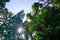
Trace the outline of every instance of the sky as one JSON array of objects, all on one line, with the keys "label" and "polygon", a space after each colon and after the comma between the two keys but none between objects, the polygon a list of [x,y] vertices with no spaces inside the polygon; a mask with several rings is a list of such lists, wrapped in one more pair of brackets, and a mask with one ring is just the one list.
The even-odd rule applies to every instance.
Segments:
[{"label": "sky", "polygon": [[30,11],[31,11],[32,4],[35,2],[38,2],[38,0],[9,0],[11,1],[6,4],[6,8],[13,13],[16,14],[22,10],[24,10],[25,13],[29,12]]}]

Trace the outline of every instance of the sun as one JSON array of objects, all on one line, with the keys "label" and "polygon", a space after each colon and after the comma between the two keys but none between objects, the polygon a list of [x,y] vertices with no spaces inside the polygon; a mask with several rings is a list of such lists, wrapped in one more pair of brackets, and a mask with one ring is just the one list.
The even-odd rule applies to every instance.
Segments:
[{"label": "sun", "polygon": [[21,33],[25,31],[24,28],[20,27],[19,29],[18,27],[18,33]]}]

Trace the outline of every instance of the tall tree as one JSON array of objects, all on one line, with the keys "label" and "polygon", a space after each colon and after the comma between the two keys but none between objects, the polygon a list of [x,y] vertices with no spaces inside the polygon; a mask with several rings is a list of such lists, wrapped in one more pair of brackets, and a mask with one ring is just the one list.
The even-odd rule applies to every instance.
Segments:
[{"label": "tall tree", "polygon": [[55,0],[51,0],[52,3],[50,3],[54,5],[52,7],[48,6],[49,4],[41,9],[42,10],[38,11],[39,6],[34,4],[33,3],[34,7],[33,5],[32,8],[33,12],[35,15],[31,17],[31,15],[27,15],[27,17],[30,17],[31,21],[28,26],[29,32],[33,33],[32,34],[32,36],[35,31],[35,35],[31,37],[33,37],[33,39],[31,40],[60,40],[59,36],[60,38],[60,33],[59,35],[60,31],[59,33],[60,29],[59,31],[60,27],[59,29],[60,25],[60,18],[59,20],[60,16],[60,10],[58,6],[60,5],[59,0],[57,1],[58,0],[53,1]]},{"label": "tall tree", "polygon": [[[11,0],[0,0],[0,36],[0,40],[3,40],[5,35],[4,34],[4,33],[1,33],[2,30],[4,30],[3,26],[4,26],[6,25],[1,26],[1,24],[7,20],[12,17],[12,12],[9,12],[7,8],[5,6],[7,1],[8,2]],[[6,30],[4,31],[5,32],[6,32]],[[2,28],[2,29],[1,29],[1,28]]]}]

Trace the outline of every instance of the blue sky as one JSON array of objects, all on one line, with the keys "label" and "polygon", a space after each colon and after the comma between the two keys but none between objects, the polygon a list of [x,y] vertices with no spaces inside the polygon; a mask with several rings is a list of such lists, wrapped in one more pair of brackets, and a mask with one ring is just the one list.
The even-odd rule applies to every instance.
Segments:
[{"label": "blue sky", "polygon": [[6,6],[8,9],[10,11],[15,14],[22,10],[26,11],[25,12],[25,13],[30,11],[31,9],[31,7],[34,2],[38,2],[38,0],[10,0],[10,2],[6,4]]}]

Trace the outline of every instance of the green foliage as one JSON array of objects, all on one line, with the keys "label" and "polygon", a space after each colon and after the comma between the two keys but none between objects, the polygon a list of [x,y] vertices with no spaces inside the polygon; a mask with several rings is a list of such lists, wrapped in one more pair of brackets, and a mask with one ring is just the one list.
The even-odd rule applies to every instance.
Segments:
[{"label": "green foliage", "polygon": [[43,7],[41,6],[43,5],[38,3],[40,2],[36,2],[32,5],[32,9],[35,16],[36,15],[39,13],[39,8]]},{"label": "green foliage", "polygon": [[[32,9],[34,14],[32,17],[30,17],[31,15],[29,15],[30,18],[32,21],[29,23],[28,28],[29,29],[29,32],[33,33],[34,31],[36,31],[35,35],[32,40],[60,40],[59,36],[60,37],[60,34],[59,33],[60,33],[59,31],[60,31],[60,1],[59,0],[51,0],[52,3],[54,6],[51,7],[48,6],[49,4],[48,5],[42,8],[42,10],[39,11],[38,8],[40,7],[38,5],[39,5],[39,3],[35,3],[32,5]],[[28,17],[28,16],[27,17]],[[32,19],[31,19],[32,18]]]},{"label": "green foliage", "polygon": [[6,21],[8,19],[12,17],[12,13],[7,11],[9,10],[6,8],[5,7],[6,2],[9,2],[11,0],[0,0],[0,13],[1,19],[0,17],[0,22]]},{"label": "green foliage", "polygon": [[31,17],[30,13],[27,14],[27,19],[32,19],[32,15]]},{"label": "green foliage", "polygon": [[35,34],[34,39],[32,40],[42,40],[42,34],[44,34],[40,31],[37,31]]},{"label": "green foliage", "polygon": [[37,14],[39,9],[38,10],[39,4],[37,1],[36,4],[35,2],[32,6],[32,9],[35,14]]},{"label": "green foliage", "polygon": [[60,9],[60,0],[51,0],[52,4],[58,8]]},{"label": "green foliage", "polygon": [[[59,20],[60,15],[59,17],[60,12],[59,9],[52,8],[46,7],[48,8],[42,9],[42,17],[45,21],[45,25],[50,25],[51,27],[55,27],[55,26],[59,25],[60,20],[59,22],[60,18]],[[46,23],[47,23],[48,24],[46,24]]]},{"label": "green foliage", "polygon": [[7,20],[12,17],[13,12],[12,14],[12,12],[8,12],[8,9],[6,8],[4,8],[0,10],[0,14],[1,18],[0,19],[1,21],[0,22],[3,22]]},{"label": "green foliage", "polygon": [[52,2],[52,3],[56,4],[60,3],[60,0],[51,0]]},{"label": "green foliage", "polygon": [[0,0],[0,8],[1,8],[5,7],[6,2],[9,2],[11,0]]},{"label": "green foliage", "polygon": [[[5,8],[5,4],[6,4],[6,2],[9,2],[10,0],[0,0],[0,15],[1,17],[0,17],[0,22],[4,23],[2,26],[1,23],[0,23],[0,40],[9,40],[8,36],[12,36],[10,35],[13,28],[11,28],[12,27],[10,24],[8,25],[8,22],[7,23],[4,23],[7,20],[12,17],[12,12],[8,12],[8,9],[7,8]],[[7,36],[7,35],[9,35]],[[8,26],[7,25],[8,25]],[[9,34],[10,33],[10,34]]]}]

